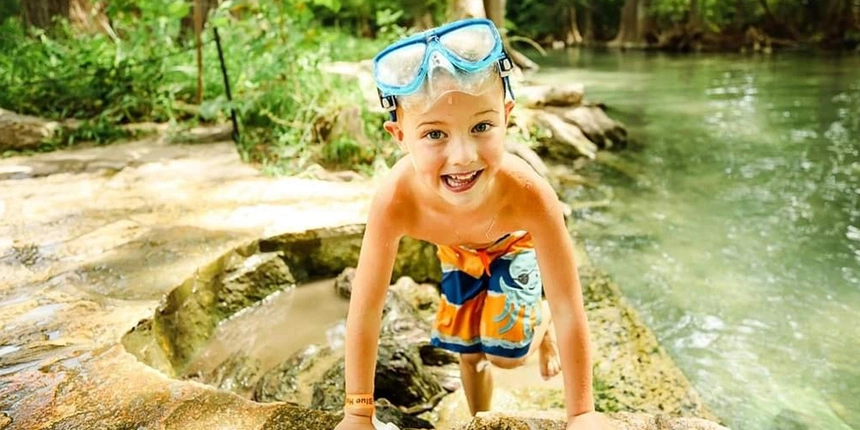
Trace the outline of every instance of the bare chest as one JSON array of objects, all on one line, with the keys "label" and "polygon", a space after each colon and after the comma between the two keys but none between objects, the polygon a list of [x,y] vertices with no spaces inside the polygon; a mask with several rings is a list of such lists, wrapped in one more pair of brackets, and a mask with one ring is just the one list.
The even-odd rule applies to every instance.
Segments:
[{"label": "bare chest", "polygon": [[435,244],[452,246],[463,245],[472,248],[480,248],[487,247],[506,234],[516,230],[522,230],[521,226],[516,223],[513,216],[501,210],[477,215],[454,214],[437,212],[429,212],[421,214],[416,220],[412,236]]}]

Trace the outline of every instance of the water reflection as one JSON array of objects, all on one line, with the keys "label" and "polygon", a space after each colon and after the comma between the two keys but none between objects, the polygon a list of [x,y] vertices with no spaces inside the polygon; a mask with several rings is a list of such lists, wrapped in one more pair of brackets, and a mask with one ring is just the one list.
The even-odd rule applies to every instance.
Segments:
[{"label": "water reflection", "polygon": [[[844,58],[782,54],[768,59],[735,55],[687,56],[582,52],[575,57],[551,59],[542,80],[584,81],[590,98],[606,102],[631,128],[631,134],[644,142],[642,149],[616,154],[623,161],[639,166],[649,185],[620,174],[611,166],[595,164],[589,173],[614,189],[613,206],[578,212],[575,226],[593,261],[610,271],[709,403],[733,428],[754,429],[793,428],[860,429],[860,371],[854,358],[860,333],[860,177],[860,56]],[[570,190],[569,199],[588,199],[588,191]]]},{"label": "water reflection", "polygon": [[[237,360],[241,363],[253,363],[255,378],[285,361],[295,353],[309,345],[327,342],[329,347],[342,348],[345,330],[344,323],[349,301],[337,295],[333,286],[335,280],[325,280],[298,286],[292,286],[271,295],[253,306],[243,310],[220,324],[210,341],[193,360],[185,374],[192,375],[217,375],[216,367],[230,366]],[[249,381],[251,387],[254,381]]]}]

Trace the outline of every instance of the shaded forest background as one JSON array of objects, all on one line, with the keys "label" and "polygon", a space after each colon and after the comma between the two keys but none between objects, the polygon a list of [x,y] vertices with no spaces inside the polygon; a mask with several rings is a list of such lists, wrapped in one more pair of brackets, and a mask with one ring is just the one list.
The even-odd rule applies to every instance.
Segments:
[{"label": "shaded forest background", "polygon": [[[347,78],[322,71],[321,66],[336,61],[365,61],[397,37],[450,20],[468,16],[488,16],[504,31],[507,43],[521,69],[537,68],[533,61],[544,48],[582,45],[679,51],[721,51],[770,52],[786,49],[860,50],[860,0],[377,0],[0,0],[0,109],[76,124],[46,141],[43,150],[66,146],[84,140],[103,144],[132,133],[123,125],[150,121],[188,128],[201,123],[223,122],[234,108],[240,116],[244,135],[239,150],[248,159],[280,172],[300,171],[313,164],[366,169],[381,161],[389,162],[397,155],[381,134],[382,114],[366,107],[366,102]],[[223,40],[225,63],[234,94],[228,101],[211,29],[218,27]],[[345,121],[364,129],[340,134],[336,125]]]}]

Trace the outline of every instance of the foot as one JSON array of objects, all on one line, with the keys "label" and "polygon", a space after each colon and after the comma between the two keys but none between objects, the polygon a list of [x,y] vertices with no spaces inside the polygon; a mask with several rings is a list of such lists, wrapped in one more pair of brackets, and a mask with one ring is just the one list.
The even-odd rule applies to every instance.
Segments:
[{"label": "foot", "polygon": [[539,355],[541,374],[544,380],[548,380],[559,374],[561,370],[554,325],[550,325],[547,329],[539,348]]}]

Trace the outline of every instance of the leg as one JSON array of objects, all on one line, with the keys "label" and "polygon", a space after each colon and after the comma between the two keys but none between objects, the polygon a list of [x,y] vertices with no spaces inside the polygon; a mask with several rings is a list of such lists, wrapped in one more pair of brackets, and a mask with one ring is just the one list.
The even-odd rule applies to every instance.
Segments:
[{"label": "leg", "polygon": [[473,416],[480,412],[490,410],[491,400],[493,388],[493,383],[490,369],[483,353],[472,353],[470,354],[461,354],[460,359],[460,368],[461,378],[464,390],[471,413]]},{"label": "leg", "polygon": [[531,344],[533,349],[536,342],[539,346],[539,354],[541,370],[541,374],[544,380],[550,379],[561,372],[561,367],[557,345],[555,329],[549,307],[545,299],[542,303],[542,310],[544,318],[541,324],[543,331],[541,337],[537,337],[537,328],[536,331],[535,343]]},{"label": "leg", "polygon": [[540,364],[542,377],[547,380],[557,375],[561,371],[558,355],[556,338],[548,303],[544,300],[541,305],[542,307],[542,321],[534,330],[534,336],[527,353],[521,357],[514,358],[492,355],[487,354],[487,360],[494,365],[501,368],[510,369],[523,365],[526,361],[535,351],[539,351]]}]

